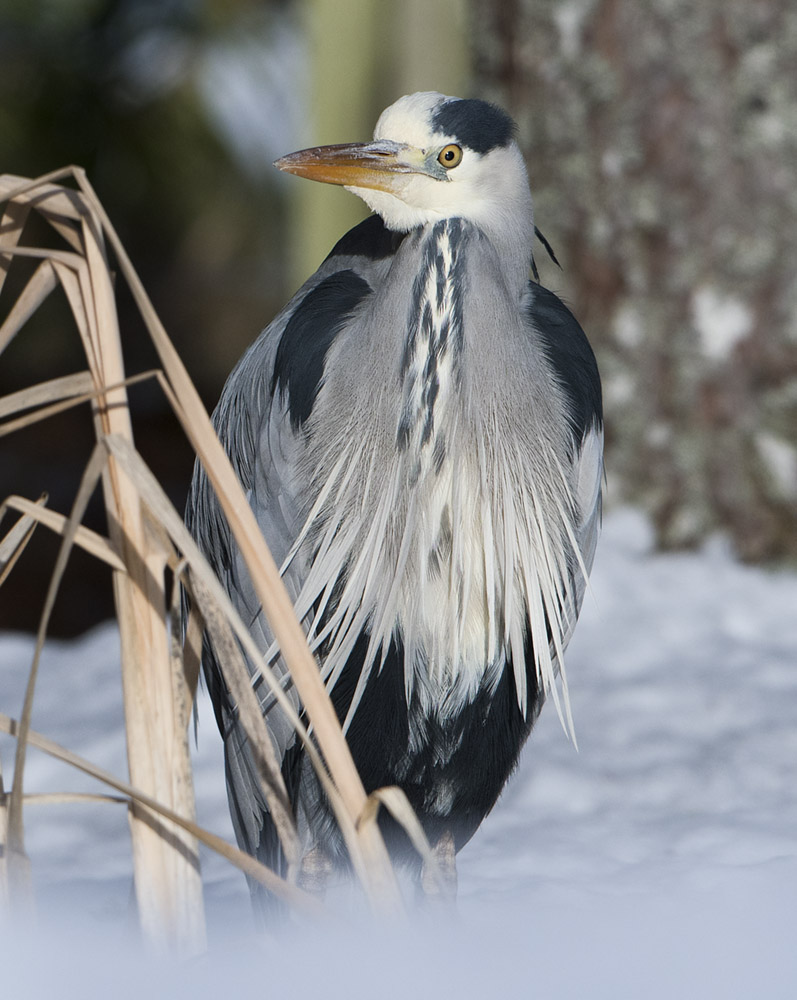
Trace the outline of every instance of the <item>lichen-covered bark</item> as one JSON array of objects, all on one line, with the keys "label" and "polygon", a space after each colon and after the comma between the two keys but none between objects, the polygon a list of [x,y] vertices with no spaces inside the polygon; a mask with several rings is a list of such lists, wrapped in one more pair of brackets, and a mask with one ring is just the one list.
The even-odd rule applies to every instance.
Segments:
[{"label": "lichen-covered bark", "polygon": [[538,225],[552,242],[566,270],[561,276],[546,268],[543,277],[569,300],[596,347],[605,385],[610,499],[640,502],[652,513],[662,545],[693,545],[717,527],[727,531],[744,558],[797,558],[797,7],[792,0],[502,0],[470,0],[478,91],[507,106],[518,120],[529,165]]}]

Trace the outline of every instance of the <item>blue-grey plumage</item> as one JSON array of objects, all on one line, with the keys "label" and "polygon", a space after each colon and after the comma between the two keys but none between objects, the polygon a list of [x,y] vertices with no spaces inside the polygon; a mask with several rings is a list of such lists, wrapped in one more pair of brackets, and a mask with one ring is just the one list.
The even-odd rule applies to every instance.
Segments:
[{"label": "blue-grey plumage", "polygon": [[[402,98],[380,116],[373,142],[301,151],[276,162],[282,170],[344,186],[363,198],[376,213],[343,237],[317,271],[244,355],[226,385],[213,418],[303,622],[367,790],[394,783],[403,788],[441,857],[449,859],[469,838],[499,796],[546,696],[552,695],[566,729],[573,732],[562,659],[579,611],[599,531],[602,465],[601,390],[594,356],[578,323],[557,297],[529,279],[535,229],[526,171],[509,117],[494,105],[424,93]],[[237,718],[213,655],[206,649],[203,664],[225,743],[230,804],[237,836],[244,849],[279,868],[280,850]],[[333,819],[289,725],[252,670],[308,858],[342,863],[342,846]],[[280,676],[285,674],[269,627],[207,480],[197,466],[186,516],[192,531]],[[395,854],[412,853],[388,819],[384,831]]]}]

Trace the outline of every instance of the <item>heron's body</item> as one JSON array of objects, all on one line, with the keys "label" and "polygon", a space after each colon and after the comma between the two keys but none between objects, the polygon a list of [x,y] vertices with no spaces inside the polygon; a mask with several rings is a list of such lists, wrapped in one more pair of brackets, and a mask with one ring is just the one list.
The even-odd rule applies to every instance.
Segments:
[{"label": "heron's body", "polygon": [[[367,791],[390,784],[403,787],[433,843],[450,838],[459,850],[497,800],[547,693],[555,692],[562,654],[575,625],[599,522],[602,425],[599,382],[592,352],[572,315],[554,295],[528,279],[534,227],[524,167],[505,115],[487,104],[414,94],[388,109],[377,128],[377,154],[415,157],[387,181],[352,188],[379,212],[350,232],[245,355],[228,381],[214,418],[313,644]],[[279,863],[278,844],[232,704],[211,654],[204,661],[226,747],[230,803],[240,843],[268,863]],[[341,858],[341,840],[311,769],[264,686],[255,679],[307,850]],[[265,651],[273,636],[207,482],[198,469],[188,510],[191,527]],[[439,158],[457,142],[466,190],[458,201]],[[397,854],[406,845],[386,822],[388,841]],[[428,190],[407,188],[419,173]],[[477,172],[493,163],[493,184]]]}]

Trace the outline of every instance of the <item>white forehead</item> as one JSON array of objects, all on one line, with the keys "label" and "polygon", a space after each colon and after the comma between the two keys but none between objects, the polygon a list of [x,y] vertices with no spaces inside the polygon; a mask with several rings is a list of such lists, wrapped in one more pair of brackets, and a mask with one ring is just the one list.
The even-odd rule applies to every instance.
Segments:
[{"label": "white forehead", "polygon": [[386,139],[401,142],[418,147],[424,147],[434,135],[431,125],[433,113],[440,104],[453,99],[437,92],[418,92],[401,98],[382,112],[374,130],[374,140]]}]

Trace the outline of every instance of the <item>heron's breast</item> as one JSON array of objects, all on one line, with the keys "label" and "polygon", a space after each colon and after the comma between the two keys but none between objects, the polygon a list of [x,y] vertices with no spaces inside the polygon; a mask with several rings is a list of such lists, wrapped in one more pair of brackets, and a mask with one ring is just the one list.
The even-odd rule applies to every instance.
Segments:
[{"label": "heron's breast", "polygon": [[[526,357],[511,344],[522,343],[508,300],[497,294],[480,308],[468,291],[465,250],[473,235],[459,219],[447,219],[430,228],[420,247],[422,263],[393,307],[365,311],[339,359],[319,395],[313,446],[308,454],[314,493],[308,498],[308,575],[304,585],[305,605],[321,607],[317,625],[330,650],[324,670],[333,685],[361,633],[368,632],[369,643],[362,674],[365,678],[397,635],[401,638],[408,696],[415,690],[438,712],[455,711],[498,680],[508,661],[512,661],[519,703],[525,707],[525,643],[531,605],[546,646],[545,619],[562,593],[564,560],[559,549],[558,505],[546,510],[547,499],[532,481],[545,434],[527,433]],[[364,338],[375,378],[368,384],[353,377],[365,367],[352,352],[355,335]],[[544,514],[554,529],[555,564],[548,558],[544,536],[537,529]]]}]

